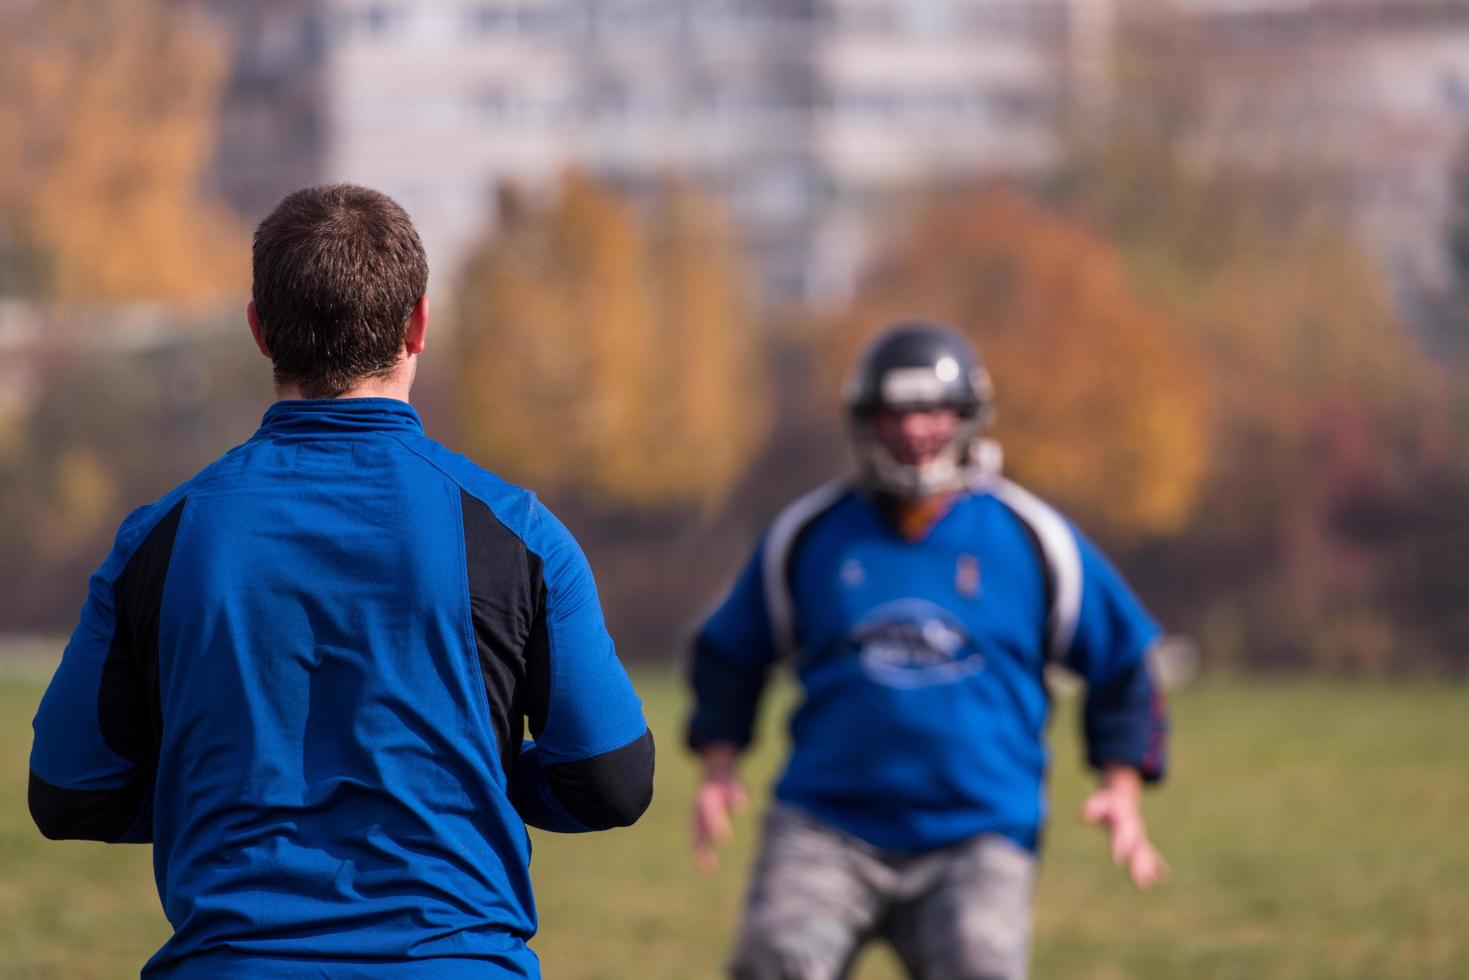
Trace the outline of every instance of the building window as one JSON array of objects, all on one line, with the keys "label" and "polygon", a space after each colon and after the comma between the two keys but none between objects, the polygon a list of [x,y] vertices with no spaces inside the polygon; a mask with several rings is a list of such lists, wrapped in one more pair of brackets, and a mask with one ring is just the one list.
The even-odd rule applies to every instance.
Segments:
[{"label": "building window", "polygon": [[479,93],[474,99],[476,111],[487,121],[497,124],[517,124],[525,121],[528,108],[524,98],[513,92],[501,89],[491,89]]},{"label": "building window", "polygon": [[372,36],[383,36],[402,30],[407,20],[407,11],[400,6],[380,3],[370,5],[362,9],[360,22],[364,32]]},{"label": "building window", "polygon": [[530,94],[508,87],[490,87],[471,96],[471,105],[477,116],[484,122],[495,125],[528,126],[551,124],[573,117],[578,109],[576,101],[564,93],[548,92]]},{"label": "building window", "polygon": [[1452,109],[1462,113],[1469,110],[1469,79],[1451,71],[1441,73],[1439,80],[1439,87],[1443,102]]},{"label": "building window", "polygon": [[859,33],[885,31],[891,27],[891,12],[885,5],[873,4],[850,5],[837,2],[829,2],[816,10],[815,17],[820,26],[840,31]]},{"label": "building window", "polygon": [[677,26],[677,11],[673,7],[657,2],[615,2],[604,5],[601,9],[601,22],[609,32],[614,33],[648,37],[660,36],[670,32]]},{"label": "building window", "polygon": [[475,34],[484,35],[503,33],[511,29],[513,23],[512,10],[505,5],[496,3],[476,3],[467,8],[465,19],[469,30]]},{"label": "building window", "polygon": [[903,27],[908,33],[925,36],[944,36],[952,33],[961,26],[960,11],[951,3],[946,0],[913,0],[900,6],[896,10]]},{"label": "building window", "polygon": [[480,2],[469,4],[464,10],[464,21],[471,35],[485,36],[514,34],[524,38],[540,39],[569,37],[584,30],[585,14],[580,6],[563,3],[533,3]]}]

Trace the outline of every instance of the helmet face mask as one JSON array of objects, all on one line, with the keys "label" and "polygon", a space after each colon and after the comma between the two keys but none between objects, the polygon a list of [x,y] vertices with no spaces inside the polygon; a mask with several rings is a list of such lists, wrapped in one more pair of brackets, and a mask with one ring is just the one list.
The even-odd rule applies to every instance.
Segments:
[{"label": "helmet face mask", "polygon": [[[906,321],[888,328],[865,352],[848,382],[845,398],[850,430],[862,482],[869,490],[904,499],[920,499],[970,486],[999,449],[983,438],[993,418],[992,388],[988,375],[965,338],[953,326],[933,321]],[[879,417],[951,410],[959,422],[946,442],[920,459],[906,460],[895,453],[879,429]]]}]

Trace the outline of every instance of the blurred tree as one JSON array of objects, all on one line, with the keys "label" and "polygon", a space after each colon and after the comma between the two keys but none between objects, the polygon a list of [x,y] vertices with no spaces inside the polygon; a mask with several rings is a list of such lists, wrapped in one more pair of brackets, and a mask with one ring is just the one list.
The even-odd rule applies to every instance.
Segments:
[{"label": "blurred tree", "polygon": [[72,625],[90,573],[107,552],[119,523],[128,510],[157,497],[248,436],[270,398],[270,372],[235,319],[196,318],[172,325],[154,344],[115,343],[94,323],[106,314],[85,317],[52,311],[45,316],[45,346],[36,360],[37,390],[23,412],[0,412],[0,630],[62,630]]},{"label": "blurred tree", "polygon": [[222,207],[206,199],[200,187],[210,151],[224,56],[190,0],[11,0],[0,8],[0,292],[81,301],[157,300],[190,302],[212,300],[243,283],[247,268],[244,236]]},{"label": "blurred tree", "polygon": [[1074,513],[1086,525],[1129,538],[1173,534],[1194,516],[1208,452],[1211,395],[1200,357],[1184,332],[1130,286],[1114,250],[1103,240],[1014,191],[980,188],[932,201],[870,273],[839,328],[846,342],[834,345],[837,366],[851,363],[856,342],[886,322],[915,315],[934,315],[970,330],[997,383],[1000,437],[1005,445],[1008,471]]},{"label": "blurred tree", "polygon": [[[1078,128],[1055,192],[1057,206],[1116,242],[1132,279],[1187,333],[1200,352],[1217,398],[1210,462],[1197,520],[1151,552],[1139,577],[1146,593],[1169,595],[1199,615],[1181,617],[1204,632],[1206,649],[1255,662],[1327,663],[1373,669],[1404,659],[1418,628],[1387,603],[1401,563],[1384,539],[1385,512],[1413,508],[1421,487],[1436,485],[1450,445],[1444,376],[1421,354],[1396,314],[1380,273],[1345,229],[1332,199],[1330,167],[1318,160],[1261,146],[1248,119],[1230,119],[1228,92],[1270,93],[1269,65],[1226,60],[1207,49],[1195,23],[1166,4],[1140,0],[1119,23],[1114,111],[1107,127]],[[1241,111],[1266,111],[1272,99],[1236,99]],[[1398,636],[1401,650],[1383,645],[1384,636]]]},{"label": "blurred tree", "polygon": [[1431,325],[1431,343],[1436,352],[1442,357],[1451,373],[1456,462],[1461,470],[1469,471],[1469,136],[1467,136],[1449,175],[1449,205],[1444,240],[1445,283],[1429,299],[1428,319]]},{"label": "blurred tree", "polygon": [[1447,278],[1445,293],[1445,348],[1461,360],[1469,351],[1469,138],[1466,139],[1449,174],[1449,208],[1444,240],[1444,255]]},{"label": "blurred tree", "polygon": [[1416,295],[1426,330],[1429,347],[1446,365],[1452,380],[1455,426],[1458,442],[1455,452],[1459,467],[1469,470],[1469,135],[1465,140],[1448,174],[1446,218],[1442,243],[1442,281],[1420,285]]},{"label": "blurred tree", "polygon": [[51,462],[51,472],[46,474],[51,491],[47,505],[41,512],[42,525],[36,529],[34,538],[41,560],[52,560],[70,555],[81,545],[92,543],[109,530],[106,526],[117,510],[116,487],[106,463],[95,450],[84,448],[62,450]]},{"label": "blurred tree", "polygon": [[695,507],[709,512],[727,495],[765,436],[768,420],[744,278],[732,233],[716,209],[688,187],[669,181],[645,216],[580,173],[569,173],[551,202],[534,204],[510,189],[501,193],[496,231],[467,260],[454,301],[460,349],[455,383],[461,426],[471,450],[486,464],[539,488],[576,495],[593,509]]},{"label": "blurred tree", "polygon": [[646,464],[660,472],[664,495],[676,496],[680,487],[691,488],[707,509],[719,504],[742,475],[767,434],[772,416],[760,334],[738,241],[719,206],[685,182],[667,180],[648,218],[649,253],[658,340],[651,352],[662,395],[652,399],[651,441]]}]

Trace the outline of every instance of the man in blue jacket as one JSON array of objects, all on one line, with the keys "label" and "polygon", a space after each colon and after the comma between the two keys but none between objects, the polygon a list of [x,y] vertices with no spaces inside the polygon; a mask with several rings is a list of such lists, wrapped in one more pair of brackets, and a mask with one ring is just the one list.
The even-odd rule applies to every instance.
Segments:
[{"label": "man in blue jacket", "polygon": [[81,617],[35,719],[29,797],[33,817],[46,837],[153,843],[157,887],[174,934],[143,969],[148,977],[537,978],[538,962],[526,943],[536,930],[526,824],[565,833],[629,825],[652,798],[653,740],[606,630],[589,566],[571,535],[536,498],[428,439],[408,398],[428,322],[426,255],[409,218],[393,200],[366,188],[335,184],[290,194],[255,231],[249,324],[257,346],[273,363],[278,397],[255,436],[161,499],[130,514],[92,583]]},{"label": "man in blue jacket", "polygon": [[1089,758],[1102,778],[1083,815],[1110,830],[1113,857],[1142,889],[1160,880],[1167,868],[1147,837],[1139,806],[1141,784],[1162,777],[1165,716],[1145,655],[1160,630],[1095,547],[1049,506],[999,475],[998,447],[983,437],[993,410],[988,377],[961,334],[945,324],[917,321],[894,325],[866,351],[845,396],[859,465],[856,480],[838,480],[795,502],[776,519],[730,593],[698,633],[691,669],[696,702],[687,735],[704,768],[694,810],[696,859],[707,868],[746,794],[736,772],[770,666],[789,657],[804,694],[791,720],[792,751],[767,818],[731,972],[739,980],[836,980],[868,938],[887,938],[912,976],[926,980],[1017,980],[1027,973],[1035,861],[1044,822],[1045,732],[1050,705],[1043,674],[1048,663],[1065,664],[1089,684],[1084,713]]}]

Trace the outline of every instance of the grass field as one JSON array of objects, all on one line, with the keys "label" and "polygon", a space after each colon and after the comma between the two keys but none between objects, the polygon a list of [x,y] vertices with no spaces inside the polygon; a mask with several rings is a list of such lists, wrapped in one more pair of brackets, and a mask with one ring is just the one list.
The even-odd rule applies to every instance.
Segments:
[{"label": "grass field", "polygon": [[[1038,903],[1035,978],[1271,980],[1448,980],[1469,975],[1469,688],[1308,683],[1210,683],[1175,696],[1174,779],[1147,802],[1155,836],[1172,862],[1175,877],[1162,891],[1138,896],[1106,861],[1102,838],[1073,819],[1087,786],[1076,757],[1074,704],[1065,705],[1055,724],[1054,809]],[[543,927],[536,944],[550,980],[691,980],[717,976],[740,900],[753,823],[746,817],[718,875],[704,877],[691,871],[686,852],[686,808],[694,775],[677,742],[682,695],[668,672],[644,671],[636,677],[661,744],[657,797],[647,817],[634,829],[580,838],[537,835],[534,870]],[[33,669],[8,667],[0,676],[0,977],[74,979],[130,976],[167,934],[151,879],[149,848],[44,842],[29,823],[24,800],[29,723],[46,675]],[[768,712],[764,750],[751,767],[752,782],[762,787],[777,760],[779,712]],[[859,980],[898,977],[884,951],[874,951],[859,966]]]}]

